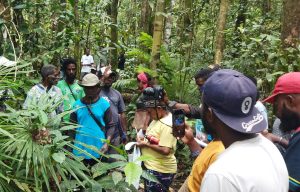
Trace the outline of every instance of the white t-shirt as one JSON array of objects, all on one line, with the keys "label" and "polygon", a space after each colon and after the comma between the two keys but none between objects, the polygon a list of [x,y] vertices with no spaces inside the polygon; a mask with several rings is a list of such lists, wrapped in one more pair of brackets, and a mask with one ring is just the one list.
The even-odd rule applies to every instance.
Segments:
[{"label": "white t-shirt", "polygon": [[[81,63],[84,65],[86,64],[90,64],[94,63],[93,57],[90,55],[86,56],[88,55],[83,55],[81,59]],[[81,71],[82,72],[84,72],[89,73],[91,70],[91,66],[82,66]]]},{"label": "white t-shirt", "polygon": [[282,156],[274,144],[270,141],[259,134],[257,137],[247,140],[235,142],[227,148],[209,168],[206,173],[202,181],[200,192],[287,192],[289,187],[288,174],[286,166]]}]

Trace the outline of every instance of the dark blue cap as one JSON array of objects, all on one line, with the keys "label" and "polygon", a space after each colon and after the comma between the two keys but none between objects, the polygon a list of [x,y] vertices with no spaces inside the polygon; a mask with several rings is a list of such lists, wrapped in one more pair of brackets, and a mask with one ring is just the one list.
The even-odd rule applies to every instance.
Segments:
[{"label": "dark blue cap", "polygon": [[257,109],[255,106],[257,93],[257,89],[255,84],[251,80],[241,73],[237,71],[228,69],[222,69],[217,71],[205,82],[204,86],[203,95],[203,99],[204,103],[210,107],[218,118],[224,123],[231,128],[239,132],[246,133],[255,133],[260,132],[267,128],[267,121],[261,113]]}]

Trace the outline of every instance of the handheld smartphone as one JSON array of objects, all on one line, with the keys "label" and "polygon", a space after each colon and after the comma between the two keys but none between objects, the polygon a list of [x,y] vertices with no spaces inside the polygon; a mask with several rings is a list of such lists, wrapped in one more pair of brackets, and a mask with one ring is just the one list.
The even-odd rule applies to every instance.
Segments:
[{"label": "handheld smartphone", "polygon": [[185,133],[185,115],[183,110],[181,109],[176,109],[178,110],[174,110],[172,114],[173,125],[172,128],[173,128],[172,133],[174,137],[178,137],[180,138],[184,137]]}]

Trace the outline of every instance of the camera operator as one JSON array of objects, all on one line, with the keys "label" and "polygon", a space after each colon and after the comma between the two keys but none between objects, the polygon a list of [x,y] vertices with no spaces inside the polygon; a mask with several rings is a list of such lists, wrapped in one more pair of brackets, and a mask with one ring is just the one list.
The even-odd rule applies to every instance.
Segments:
[{"label": "camera operator", "polygon": [[[185,113],[185,115],[189,118],[201,119],[201,112],[200,108],[201,107],[189,105],[191,104],[178,103],[175,101],[170,101],[166,96],[165,101],[168,105],[169,108],[174,109],[183,109]],[[215,65],[210,65],[209,67],[204,69],[200,69],[194,76],[195,82],[201,95],[203,90],[203,86],[205,82],[210,76],[212,73],[220,69],[220,66],[217,64],[213,64]]]},{"label": "camera operator", "polygon": [[155,159],[144,161],[144,169],[150,174],[156,177],[159,183],[153,182],[149,180],[145,180],[145,192],[154,191],[158,191],[167,192],[170,186],[177,171],[177,164],[175,154],[177,140],[172,134],[172,114],[166,110],[166,104],[163,100],[165,93],[161,87],[158,86],[153,88],[149,87],[144,90],[140,100],[139,99],[137,104],[147,110],[153,120],[147,128],[145,136],[143,137],[137,136],[137,144],[141,149],[142,154],[153,157]]}]

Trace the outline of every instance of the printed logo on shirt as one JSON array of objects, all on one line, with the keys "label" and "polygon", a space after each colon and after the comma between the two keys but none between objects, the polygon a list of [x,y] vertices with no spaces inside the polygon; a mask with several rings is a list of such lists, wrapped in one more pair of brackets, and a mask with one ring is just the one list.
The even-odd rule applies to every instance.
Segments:
[{"label": "printed logo on shirt", "polygon": [[104,99],[110,103],[110,99],[107,97],[103,96]]},{"label": "printed logo on shirt", "polygon": [[253,116],[253,119],[248,122],[242,122],[242,126],[244,130],[245,128],[246,132],[247,132],[251,131],[254,126],[263,121],[263,117],[262,115],[258,113],[257,115]]}]

